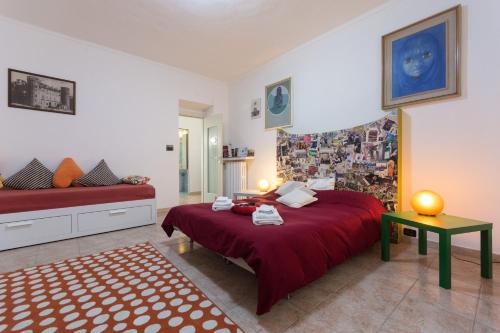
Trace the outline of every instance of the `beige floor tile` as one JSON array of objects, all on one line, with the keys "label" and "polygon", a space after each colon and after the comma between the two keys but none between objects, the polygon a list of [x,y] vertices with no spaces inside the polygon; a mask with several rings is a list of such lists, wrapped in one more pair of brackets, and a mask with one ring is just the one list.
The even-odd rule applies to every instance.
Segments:
[{"label": "beige floor tile", "polygon": [[260,316],[255,316],[256,304],[256,299],[248,299],[239,306],[227,313],[229,317],[235,321],[246,333],[257,332],[284,332],[295,324],[303,314],[302,312],[294,307],[288,302],[285,300],[281,301],[274,305],[272,311]]},{"label": "beige floor tile", "polygon": [[411,297],[405,297],[405,298],[391,316],[389,317],[380,330],[380,332],[394,333],[411,332],[453,333],[472,332],[473,320],[461,316],[443,309],[439,307],[426,302],[423,302]]},{"label": "beige floor tile", "polygon": [[70,239],[61,241],[44,244],[40,245],[36,261],[36,265],[43,265],[51,263],[62,260],[70,259],[79,256],[80,253],[79,248],[79,243],[78,239]]},{"label": "beige floor tile", "polygon": [[[458,269],[455,269],[453,274],[453,268],[452,273],[451,289],[456,292],[467,294],[476,297],[478,297],[482,281],[482,279],[479,275],[473,274],[466,276],[460,274],[456,274]],[[426,283],[431,285],[438,286],[439,284],[439,270],[436,268],[430,268],[419,279],[422,283]]]},{"label": "beige floor tile", "polygon": [[376,332],[385,319],[396,307],[404,295],[398,293],[382,287],[375,287],[371,289],[366,286],[361,286],[354,284],[350,284],[338,292],[331,295],[328,300],[321,304],[311,312],[302,317],[291,330],[297,332],[306,332],[310,326],[316,331],[320,332],[323,328],[328,332]]},{"label": "beige floor tile", "polygon": [[476,321],[481,324],[492,328],[496,329],[500,328],[500,305],[487,301],[480,299],[477,310]]},{"label": "beige floor tile", "polygon": [[474,320],[477,305],[478,301],[478,297],[463,293],[458,292],[452,289],[448,290],[442,288],[435,284],[429,283],[419,280],[411,289],[407,295],[407,298],[416,301],[425,302],[443,309],[457,314],[472,320]]},{"label": "beige floor tile", "polygon": [[0,252],[0,273],[4,273],[16,270],[22,268],[26,268],[30,267],[35,266],[36,260],[40,246],[36,245],[37,246],[26,247],[12,250],[4,251]]},{"label": "beige floor tile", "polygon": [[500,276],[496,275],[494,275],[493,279],[483,279],[482,283],[481,288],[480,298],[494,303],[500,305]]},{"label": "beige floor tile", "polygon": [[499,329],[495,329],[482,324],[476,322],[474,326],[473,333],[500,333],[500,327]]}]

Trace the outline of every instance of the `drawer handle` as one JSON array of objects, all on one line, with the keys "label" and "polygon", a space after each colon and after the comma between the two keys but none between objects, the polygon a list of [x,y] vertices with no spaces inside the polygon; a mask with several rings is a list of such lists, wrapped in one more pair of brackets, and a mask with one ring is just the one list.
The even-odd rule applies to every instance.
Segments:
[{"label": "drawer handle", "polygon": [[119,209],[115,210],[111,210],[109,211],[109,215],[116,215],[123,214],[127,213],[127,209]]},{"label": "drawer handle", "polygon": [[33,225],[33,221],[22,221],[20,222],[15,222],[6,224],[6,229],[10,229],[15,228],[24,227]]}]

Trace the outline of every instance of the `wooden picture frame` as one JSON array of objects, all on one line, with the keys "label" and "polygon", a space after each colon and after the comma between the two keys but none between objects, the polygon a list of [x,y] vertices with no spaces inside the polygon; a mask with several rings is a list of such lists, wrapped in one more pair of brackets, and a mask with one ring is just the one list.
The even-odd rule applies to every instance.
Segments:
[{"label": "wooden picture frame", "polygon": [[293,101],[292,82],[292,78],[288,76],[288,78],[275,82],[265,87],[265,129],[272,129],[288,127],[292,127],[292,107]]},{"label": "wooden picture frame", "polygon": [[449,9],[385,35],[382,38],[382,109],[392,109],[403,106],[451,97],[460,96],[460,57],[461,35],[461,5]]},{"label": "wooden picture frame", "polygon": [[8,107],[25,109],[71,115],[76,115],[76,82],[74,81],[57,78],[33,73],[8,68]]}]

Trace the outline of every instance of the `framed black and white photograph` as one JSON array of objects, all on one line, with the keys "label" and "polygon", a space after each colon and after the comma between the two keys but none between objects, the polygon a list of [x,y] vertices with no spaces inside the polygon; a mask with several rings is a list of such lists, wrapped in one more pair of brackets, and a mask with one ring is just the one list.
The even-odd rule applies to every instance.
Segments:
[{"label": "framed black and white photograph", "polygon": [[261,117],[261,98],[255,98],[257,99],[253,99],[251,103],[251,119],[257,119]]},{"label": "framed black and white photograph", "polygon": [[75,115],[76,83],[73,81],[36,74],[12,69],[8,69],[8,105],[9,107],[26,109],[64,114]]}]

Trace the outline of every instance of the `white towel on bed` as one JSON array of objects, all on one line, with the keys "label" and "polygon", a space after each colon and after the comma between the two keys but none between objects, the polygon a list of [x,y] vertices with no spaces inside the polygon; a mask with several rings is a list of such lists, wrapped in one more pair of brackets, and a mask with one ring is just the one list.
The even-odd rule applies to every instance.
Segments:
[{"label": "white towel on bed", "polygon": [[226,197],[218,197],[215,201],[212,206],[212,210],[215,211],[217,211],[230,210],[234,204],[233,205],[232,200]]},{"label": "white towel on bed", "polygon": [[255,225],[279,225],[283,224],[283,220],[274,206],[266,205],[261,205],[263,206],[257,207],[256,211],[252,213],[252,220]]}]

